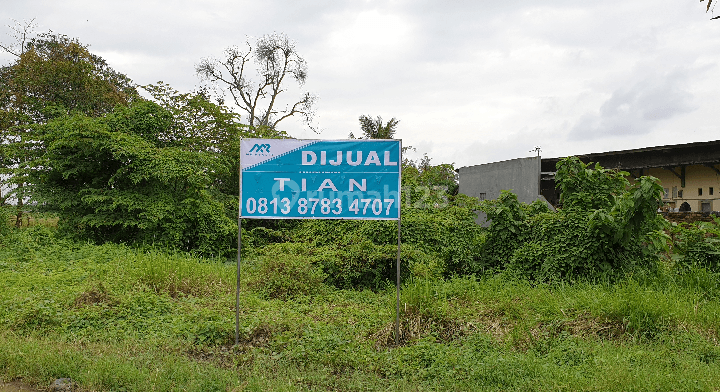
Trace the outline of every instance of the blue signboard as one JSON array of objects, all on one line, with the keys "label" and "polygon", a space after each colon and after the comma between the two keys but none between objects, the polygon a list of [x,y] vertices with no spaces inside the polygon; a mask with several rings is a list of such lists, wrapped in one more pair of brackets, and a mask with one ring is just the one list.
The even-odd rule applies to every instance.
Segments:
[{"label": "blue signboard", "polygon": [[244,139],[241,143],[241,175],[240,214],[242,218],[297,219],[355,219],[398,220],[400,215],[401,140],[341,140],[337,141],[284,139]]}]

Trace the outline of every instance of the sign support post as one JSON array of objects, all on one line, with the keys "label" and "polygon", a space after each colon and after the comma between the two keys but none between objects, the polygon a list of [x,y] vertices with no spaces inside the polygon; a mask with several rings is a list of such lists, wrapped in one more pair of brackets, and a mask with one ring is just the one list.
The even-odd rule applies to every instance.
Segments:
[{"label": "sign support post", "polygon": [[400,267],[401,241],[401,219],[398,219],[398,240],[397,249],[396,272],[396,309],[395,332],[395,345],[399,347],[400,331]]},{"label": "sign support post", "polygon": [[237,260],[236,283],[236,292],[235,327],[235,345],[237,346],[239,343],[239,304],[240,300],[239,296],[240,288],[240,279],[241,257],[241,242],[242,244],[241,224],[242,218],[238,217],[238,245]]},{"label": "sign support post", "polygon": [[[395,345],[399,347],[400,335],[400,268],[401,246],[401,210],[402,200],[400,196],[400,188],[398,191],[398,204],[399,202],[398,215],[397,248],[396,271],[396,309],[395,332]],[[400,163],[402,166],[402,141],[400,141]],[[399,177],[401,177],[401,170],[399,173]]]},{"label": "sign support post", "polygon": [[235,346],[239,345],[239,305],[240,279],[241,257],[242,241],[242,147],[238,163],[239,177],[239,186],[238,219],[237,255],[236,286],[236,296],[235,319]]},{"label": "sign support post", "polygon": [[402,143],[400,139],[310,140],[288,139],[241,139],[240,149],[238,237],[235,330],[235,344],[239,345],[239,320],[242,235],[242,219],[346,219],[357,220],[398,220],[398,233],[396,269],[396,288],[395,344],[399,344],[401,227],[400,217],[401,193]]}]

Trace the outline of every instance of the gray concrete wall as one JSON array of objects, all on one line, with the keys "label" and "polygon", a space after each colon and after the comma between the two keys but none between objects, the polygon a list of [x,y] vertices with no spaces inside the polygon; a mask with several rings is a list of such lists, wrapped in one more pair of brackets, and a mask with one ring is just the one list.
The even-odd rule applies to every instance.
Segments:
[{"label": "gray concrete wall", "polygon": [[[540,157],[522,158],[487,164],[459,168],[459,193],[482,199],[496,199],[500,194],[501,190],[509,190],[516,194],[520,202],[530,203],[540,198],[540,170],[541,160]],[[484,213],[479,213],[477,223],[487,225]]]}]

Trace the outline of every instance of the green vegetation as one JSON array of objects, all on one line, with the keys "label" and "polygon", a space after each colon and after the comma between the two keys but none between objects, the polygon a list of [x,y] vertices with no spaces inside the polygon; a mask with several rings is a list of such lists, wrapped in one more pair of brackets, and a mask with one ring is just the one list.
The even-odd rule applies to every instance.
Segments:
[{"label": "green vegetation", "polygon": [[[564,210],[552,214],[539,204],[521,205],[511,193],[479,205],[462,194],[412,192],[404,207],[400,346],[394,346],[394,292],[395,223],[346,221],[254,222],[243,234],[245,241],[240,290],[240,345],[234,346],[235,265],[223,258],[200,258],[187,252],[109,243],[94,244],[71,238],[48,226],[3,230],[0,251],[0,378],[46,385],[55,378],[70,377],[88,390],[126,391],[357,390],[713,390],[720,381],[720,350],[717,327],[720,323],[720,273],[716,259],[720,252],[720,222],[670,225],[649,209],[657,195],[653,178],[643,178],[634,188],[619,180],[618,173],[585,165],[572,158],[562,162],[568,170],[558,172],[558,181],[565,184],[579,174],[586,177],[577,186],[593,187],[597,199],[591,203],[564,194]],[[448,179],[443,167],[419,167],[406,171],[406,184],[431,184]],[[484,208],[494,220],[488,229],[473,224],[475,208]],[[477,268],[489,260],[498,260],[490,269]],[[610,236],[603,225],[618,224]],[[610,263],[609,271],[594,263]],[[529,254],[528,243],[539,251]]]},{"label": "green vegetation", "polygon": [[60,230],[80,240],[155,245],[215,257],[232,255],[236,252],[238,189],[239,140],[243,137],[286,137],[286,133],[266,127],[248,128],[239,122],[239,115],[209,100],[205,92],[181,93],[162,83],[142,87],[150,94],[151,99],[142,98],[132,80],[109,67],[103,59],[93,54],[78,40],[55,34],[38,34],[33,38],[21,42],[13,62],[0,68],[0,205],[14,204],[15,226],[21,226],[25,212],[49,212],[58,217]]},{"label": "green vegetation", "polygon": [[[244,223],[240,288],[240,344],[234,345],[239,138],[244,137],[289,137],[274,126],[287,115],[311,115],[312,96],[307,95],[280,118],[271,105],[256,113],[256,100],[243,106],[252,117],[249,127],[223,105],[211,102],[204,91],[183,94],[162,83],[143,87],[153,99],[141,98],[132,83],[75,40],[56,35],[41,35],[24,43],[13,62],[0,69],[0,176],[11,192],[0,197],[0,378],[46,386],[55,378],[71,377],[84,390],[121,391],[388,390],[715,390],[720,383],[720,219],[710,223],[671,225],[656,214],[661,190],[653,177],[642,177],[632,186],[624,174],[568,158],[558,164],[556,181],[562,193],[562,209],[552,213],[542,202],[523,206],[512,193],[504,192],[499,199],[481,202],[457,193],[457,176],[452,164],[430,165],[430,158],[403,162],[401,327],[398,347],[394,337],[397,221],[252,221]],[[294,49],[286,37],[277,34],[264,38],[259,59],[274,67],[297,57],[293,49],[276,64],[282,45]],[[365,137],[392,136],[397,119],[385,125],[366,116]],[[197,70],[211,82],[220,63],[204,61]],[[225,64],[245,64],[251,54],[230,51]],[[478,226],[474,220],[479,209],[493,219],[489,229]],[[279,86],[282,80],[267,75],[259,89]],[[293,73],[296,81],[305,81],[304,61]]]},{"label": "green vegetation", "polygon": [[561,193],[562,208],[553,214],[539,201],[527,206],[521,206],[514,194],[505,191],[497,200],[485,201],[481,207],[492,221],[483,250],[478,269],[488,270],[506,270],[535,281],[573,281],[579,279],[613,279],[639,268],[644,270],[653,269],[658,250],[664,239],[660,231],[667,222],[656,213],[663,190],[654,177],[641,177],[632,187],[626,178],[628,174],[583,164],[576,156],[561,160],[557,165],[556,184]]},{"label": "green vegetation", "polygon": [[[480,277],[412,278],[405,281],[402,293],[402,345],[393,348],[394,291],[391,285],[374,291],[336,288],[323,282],[323,274],[289,245],[265,247],[263,255],[249,257],[242,267],[240,345],[233,348],[235,265],[217,260],[113,244],[95,245],[60,238],[49,228],[37,226],[4,234],[0,255],[0,378],[47,385],[55,378],[71,377],[87,390],[124,391],[342,390],[712,390],[720,381],[720,351],[717,328],[720,323],[720,280],[715,272],[697,266],[680,271],[672,268],[628,276],[613,283],[537,284],[501,275]],[[706,230],[683,226],[683,231]]]},{"label": "green vegetation", "polygon": [[43,138],[47,152],[38,160],[42,169],[35,170],[37,197],[45,201],[42,209],[59,215],[61,230],[80,237],[100,241],[154,243],[187,251],[194,250],[203,254],[224,254],[232,246],[237,230],[237,224],[227,216],[232,210],[232,195],[224,194],[213,181],[213,175],[226,178],[233,167],[229,157],[210,152],[192,142],[194,138],[173,139],[173,118],[169,112],[153,102],[139,101],[128,107],[118,108],[112,114],[98,118],[76,115],[54,120],[45,125]]},{"label": "green vegetation", "polygon": [[109,67],[103,59],[89,52],[86,45],[82,45],[78,40],[52,33],[44,33],[23,42],[15,55],[15,60],[10,65],[0,66],[0,173],[3,184],[11,189],[9,193],[0,195],[0,204],[4,204],[8,198],[16,198],[16,225],[20,225],[24,202],[33,196],[30,174],[35,166],[34,160],[42,155],[44,150],[37,127],[52,119],[73,113],[80,113],[92,116],[101,116],[112,111],[116,105],[125,105],[138,97],[137,92],[128,78]]}]

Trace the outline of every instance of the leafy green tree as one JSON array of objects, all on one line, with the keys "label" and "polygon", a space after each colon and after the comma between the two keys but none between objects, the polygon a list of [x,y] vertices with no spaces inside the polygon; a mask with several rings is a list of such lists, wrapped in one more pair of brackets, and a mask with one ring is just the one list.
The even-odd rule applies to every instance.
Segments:
[{"label": "leafy green tree", "polygon": [[[156,102],[171,114],[172,120],[170,127],[157,137],[167,145],[182,147],[191,151],[216,154],[218,158],[223,160],[229,169],[222,173],[215,173],[214,180],[214,187],[225,195],[238,196],[239,145],[241,137],[261,137],[258,132],[250,132],[246,125],[240,124],[240,116],[221,105],[213,104],[203,92],[187,93],[181,93],[166,84],[160,83],[143,86]],[[269,134],[265,134],[266,137],[273,137]]]},{"label": "leafy green tree", "polygon": [[626,178],[630,174],[626,172],[602,168],[597,162],[594,166],[583,164],[575,156],[561,160],[557,163],[556,188],[560,190],[561,194],[560,202],[563,209],[571,209],[592,210],[612,207],[616,202],[618,197],[625,193],[630,184]]},{"label": "leafy green tree", "polygon": [[126,105],[138,95],[130,79],[114,70],[100,57],[89,52],[88,46],[66,36],[49,33],[43,33],[25,42],[24,49],[11,65],[2,68],[3,85],[1,99],[2,109],[15,115],[17,121],[28,123],[43,123],[50,119],[73,112],[96,116],[110,112],[118,104]]},{"label": "leafy green tree", "polygon": [[432,165],[430,156],[424,155],[419,161],[415,161],[408,159],[404,159],[402,170],[402,181],[405,188],[427,187],[430,189],[441,190],[448,195],[452,196],[457,195],[459,185],[458,184],[459,177],[453,164],[446,164]]},{"label": "leafy green tree", "polygon": [[[280,122],[292,116],[301,116],[306,125],[312,128],[314,112],[313,106],[318,98],[306,91],[295,103],[281,104],[281,94],[286,91],[288,80],[294,80],[301,88],[307,80],[307,63],[298,53],[294,43],[284,34],[274,33],[260,37],[253,46],[248,40],[246,51],[235,46],[226,49],[224,59],[204,58],[196,66],[196,72],[201,79],[207,81],[216,91],[219,102],[223,103],[226,96],[230,96],[234,104],[241,110],[247,113],[248,124],[251,129],[260,128],[276,129]],[[259,77],[255,80],[251,80],[252,66],[253,62]]]},{"label": "leafy green tree", "polygon": [[213,256],[231,254],[238,225],[231,216],[232,205],[237,203],[237,198],[223,193],[216,181],[232,171],[232,162],[219,151],[213,151],[190,137],[185,140],[171,137],[178,124],[170,111],[153,102],[138,99],[128,107],[120,107],[104,117],[92,117],[78,113],[54,119],[42,126],[46,152],[39,160],[33,175],[37,185],[38,198],[44,209],[59,215],[59,227],[68,233],[102,242],[107,241],[156,244]]},{"label": "leafy green tree", "polygon": [[28,175],[32,170],[31,163],[45,152],[37,126],[50,120],[73,113],[80,113],[92,116],[98,116],[111,112],[116,105],[126,105],[138,96],[130,80],[125,76],[115,71],[100,57],[90,53],[87,46],[66,36],[50,33],[39,34],[28,40],[29,33],[26,27],[17,46],[3,45],[4,50],[15,55],[14,62],[0,68],[0,173],[4,187],[12,189],[11,193],[17,201],[18,209],[17,222],[20,222],[24,201],[32,196],[28,183]]}]

